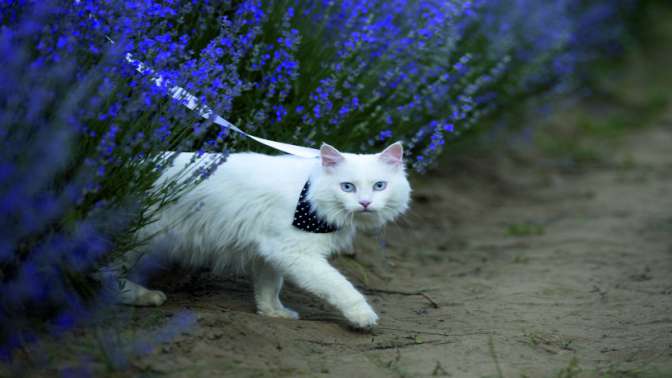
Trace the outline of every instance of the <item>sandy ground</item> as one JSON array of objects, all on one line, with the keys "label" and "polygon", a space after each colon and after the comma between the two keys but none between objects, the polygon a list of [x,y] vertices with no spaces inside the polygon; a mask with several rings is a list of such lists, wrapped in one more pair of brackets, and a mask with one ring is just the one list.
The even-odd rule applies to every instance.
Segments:
[{"label": "sandy ground", "polygon": [[301,321],[271,319],[255,315],[251,287],[243,279],[195,279],[169,293],[169,302],[159,309],[139,309],[135,315],[137,324],[188,308],[198,314],[198,326],[146,358],[133,363],[135,373],[176,377],[239,376],[323,376],[368,377],[439,376],[469,377],[624,376],[672,376],[672,112],[649,128],[603,146],[600,161],[571,167],[549,160],[514,159],[509,155],[466,158],[468,163],[450,164],[412,182],[415,188],[412,211],[398,224],[387,228],[383,234],[364,236],[358,243],[356,258],[340,257],[334,263],[363,289],[382,321],[372,334],[352,332],[334,310],[291,286],[285,289],[284,302],[301,313]]}]

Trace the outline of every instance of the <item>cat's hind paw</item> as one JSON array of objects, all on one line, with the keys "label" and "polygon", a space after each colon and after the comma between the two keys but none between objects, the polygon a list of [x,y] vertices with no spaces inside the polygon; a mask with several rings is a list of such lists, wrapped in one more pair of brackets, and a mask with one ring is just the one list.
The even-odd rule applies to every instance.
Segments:
[{"label": "cat's hind paw", "polygon": [[148,290],[137,296],[134,305],[139,306],[160,306],[166,301],[167,297],[162,291],[158,290]]},{"label": "cat's hind paw", "polygon": [[346,318],[352,327],[361,330],[372,330],[377,324],[378,316],[368,304],[365,302],[354,306],[344,312]]},{"label": "cat's hind paw", "polygon": [[300,318],[298,312],[288,308],[285,307],[281,308],[259,309],[258,308],[257,313],[264,316],[279,318],[290,319],[298,320]]}]

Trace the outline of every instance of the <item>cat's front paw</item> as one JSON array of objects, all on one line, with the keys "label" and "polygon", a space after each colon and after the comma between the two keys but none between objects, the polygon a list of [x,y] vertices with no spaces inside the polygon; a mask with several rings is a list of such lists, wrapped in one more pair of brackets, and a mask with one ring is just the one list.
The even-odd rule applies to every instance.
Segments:
[{"label": "cat's front paw", "polygon": [[292,319],[297,320],[299,319],[299,314],[295,311],[285,307],[280,308],[273,308],[257,309],[257,313],[261,315],[278,318]]},{"label": "cat's front paw", "polygon": [[378,316],[373,310],[367,302],[363,302],[351,307],[344,312],[344,314],[349,323],[355,328],[363,330],[370,330],[374,328],[377,324]]}]

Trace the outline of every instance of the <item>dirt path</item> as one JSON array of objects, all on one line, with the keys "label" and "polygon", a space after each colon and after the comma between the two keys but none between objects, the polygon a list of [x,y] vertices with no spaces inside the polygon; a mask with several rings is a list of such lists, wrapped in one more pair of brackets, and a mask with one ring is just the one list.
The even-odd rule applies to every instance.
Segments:
[{"label": "dirt path", "polygon": [[414,206],[404,222],[387,229],[384,235],[363,237],[355,259],[340,257],[336,264],[363,288],[382,318],[373,335],[350,331],[332,310],[292,287],[286,290],[284,302],[302,313],[302,321],[269,319],[254,315],[251,288],[243,280],[200,280],[170,294],[168,304],[158,309],[142,309],[135,313],[138,325],[188,307],[199,315],[198,327],[134,365],[139,371],[177,377],[220,376],[325,376],[380,377],[441,375],[459,377],[503,376],[507,377],[578,376],[593,376],[607,372],[614,376],[630,376],[652,372],[660,376],[672,374],[672,114],[654,126],[607,147],[607,159],[576,173],[537,164],[512,163],[511,159],[472,161],[469,173],[443,169],[415,181]]}]

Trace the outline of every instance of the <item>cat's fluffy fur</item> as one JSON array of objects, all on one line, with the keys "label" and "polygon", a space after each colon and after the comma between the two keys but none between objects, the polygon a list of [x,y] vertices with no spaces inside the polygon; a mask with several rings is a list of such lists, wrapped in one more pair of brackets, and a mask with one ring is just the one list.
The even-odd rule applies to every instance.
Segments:
[{"label": "cat's fluffy fur", "polygon": [[[143,235],[159,235],[153,238],[154,251],[188,266],[209,267],[216,273],[234,270],[247,272],[252,276],[258,313],[272,317],[298,318],[298,314],[281,303],[279,297],[284,278],[336,307],[354,327],[373,328],[378,318],[363,296],[327,260],[330,255],[350,249],[357,229],[381,227],[401,214],[409,207],[410,190],[402,160],[403,151],[400,143],[395,143],[379,154],[366,155],[343,153],[326,144],[321,147],[321,159],[309,159],[290,156],[273,156],[251,153],[232,154],[207,180],[180,198],[178,202],[162,210],[157,221],[139,232]],[[300,192],[307,180],[311,183],[308,199],[319,216],[338,227],[337,231],[330,233],[313,233],[300,230],[291,225]],[[130,281],[125,281],[121,295],[121,302],[137,305],[160,305],[167,299],[161,291],[146,289]],[[170,179],[193,157],[187,153],[178,155],[173,167],[163,174],[161,180]],[[340,185],[345,182],[355,184],[356,192],[345,192]],[[380,181],[388,183],[383,190],[373,190],[374,184]],[[371,202],[367,207],[361,203]]]}]

